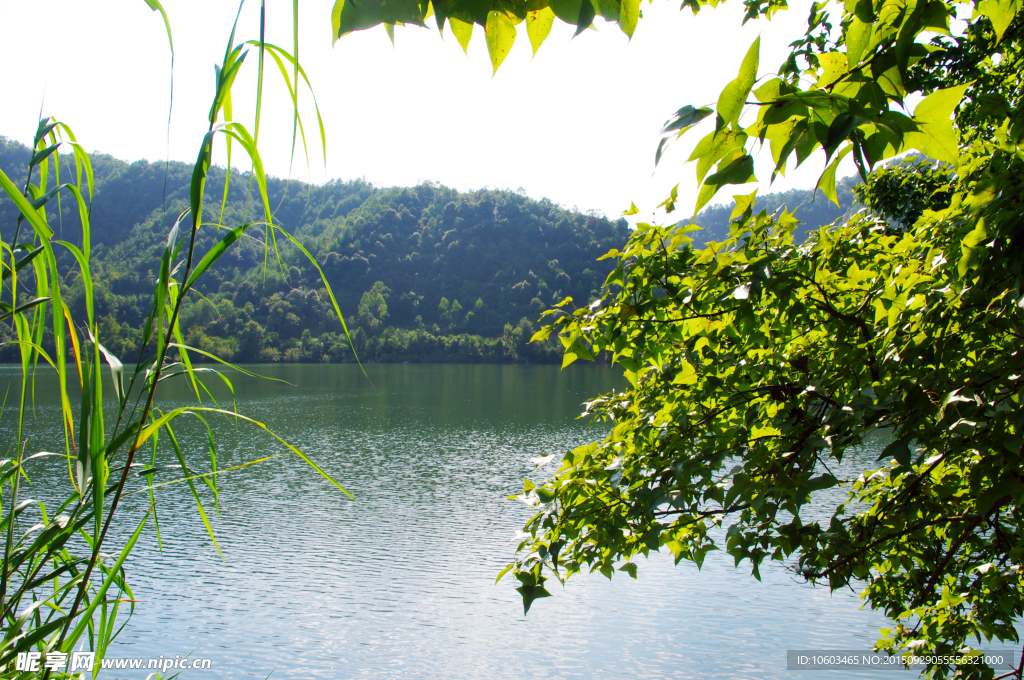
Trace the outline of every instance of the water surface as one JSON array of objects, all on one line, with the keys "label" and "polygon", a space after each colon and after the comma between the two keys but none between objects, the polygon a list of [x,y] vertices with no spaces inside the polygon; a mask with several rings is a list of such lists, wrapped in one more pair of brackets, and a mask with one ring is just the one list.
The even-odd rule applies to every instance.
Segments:
[{"label": "water surface", "polygon": [[[626,384],[615,370],[603,367],[428,365],[368,365],[369,381],[352,365],[277,365],[259,369],[292,385],[233,376],[239,411],[264,422],[308,454],[357,498],[354,503],[291,454],[219,478],[219,513],[210,491],[200,488],[223,558],[211,546],[186,485],[167,486],[157,493],[161,548],[151,523],[130,560],[128,573],[138,602],[135,614],[109,655],[149,657],[192,654],[213,659],[212,671],[186,671],[181,678],[527,678],[749,678],[836,677],[835,673],[786,672],[786,649],[868,649],[887,620],[862,606],[854,594],[804,586],[776,565],[762,569],[762,583],[713,552],[701,570],[659,554],[641,563],[637,582],[624,575],[576,577],[525,615],[511,579],[493,583],[514,552],[515,534],[532,512],[524,505],[506,498],[522,490],[522,479],[535,471],[530,456],[563,452],[601,436],[604,430],[577,419],[583,400]],[[282,452],[282,447],[254,428],[214,418],[220,468]],[[180,431],[190,465],[209,470],[205,431],[194,422]],[[65,468],[46,459],[33,472],[35,494],[46,496],[67,480]],[[37,396],[36,424],[56,422],[52,385],[42,378]],[[121,521],[138,523],[149,503],[143,493],[126,498]],[[168,390],[165,408],[188,402],[184,384]],[[54,430],[43,428],[33,445],[58,447]],[[119,672],[100,677],[144,678],[147,672]],[[16,377],[15,367],[1,367],[4,383]],[[157,462],[174,462],[162,444]]]}]

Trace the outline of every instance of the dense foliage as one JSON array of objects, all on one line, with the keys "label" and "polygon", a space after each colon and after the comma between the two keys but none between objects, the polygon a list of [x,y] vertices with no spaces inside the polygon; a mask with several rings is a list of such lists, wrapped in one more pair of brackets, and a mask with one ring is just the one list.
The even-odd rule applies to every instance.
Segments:
[{"label": "dense foliage", "polygon": [[[859,177],[853,176],[844,178],[836,182],[837,200],[834,204],[819,190],[793,189],[756,196],[753,208],[755,212],[766,211],[771,215],[783,209],[801,221],[793,235],[801,243],[809,233],[821,227],[851,216],[864,206],[857,193],[862,184]],[[730,202],[706,207],[692,221],[703,230],[690,233],[695,245],[703,246],[712,241],[725,241],[729,235],[734,204]]]},{"label": "dense foliage", "polygon": [[[359,358],[381,361],[559,361],[559,344],[526,345],[541,311],[564,297],[595,297],[612,266],[595,260],[610,248],[623,246],[629,236],[625,221],[569,211],[546,200],[537,201],[510,191],[483,190],[465,194],[431,183],[412,188],[378,189],[360,181],[314,186],[268,178],[267,189],[276,222],[289,227],[315,257],[347,318]],[[221,268],[212,270],[183,304],[181,324],[189,344],[233,361],[354,361],[354,356],[320,280],[320,271],[292,244],[279,244],[283,266],[265,267],[261,234],[238,241]],[[123,163],[105,155],[92,157],[96,188],[92,216],[94,300],[108,348],[121,358],[136,350],[148,312],[152,263],[159,254],[166,224],[188,203],[191,168],[184,164]],[[233,174],[223,221],[242,222],[253,219],[247,176]],[[26,147],[0,139],[0,166],[10,173],[32,157]],[[82,238],[76,207],[67,205],[52,218],[71,242]],[[73,274],[64,281],[73,318],[84,315],[84,288]],[[378,288],[387,317],[359,307],[364,295]],[[12,203],[0,200],[0,224],[15,225]],[[224,176],[212,175],[206,189],[213,196],[224,194]],[[210,247],[216,240],[216,231],[200,235],[199,247]],[[0,358],[13,361],[17,352],[10,346]]]}]

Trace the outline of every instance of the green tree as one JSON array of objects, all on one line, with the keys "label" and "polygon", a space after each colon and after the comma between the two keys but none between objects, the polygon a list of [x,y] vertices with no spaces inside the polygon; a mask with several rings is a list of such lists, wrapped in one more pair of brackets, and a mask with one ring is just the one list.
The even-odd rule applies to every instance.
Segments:
[{"label": "green tree", "polygon": [[901,162],[876,169],[867,180],[852,189],[862,203],[869,205],[875,213],[893,223],[897,228],[906,229],[916,223],[925,210],[939,211],[949,206],[955,186],[951,169],[934,162],[919,161],[910,163]]},{"label": "green tree", "polygon": [[386,300],[391,291],[381,281],[377,281],[370,290],[364,293],[359,303],[358,310],[359,319],[374,333],[378,332],[388,315],[388,310]]}]

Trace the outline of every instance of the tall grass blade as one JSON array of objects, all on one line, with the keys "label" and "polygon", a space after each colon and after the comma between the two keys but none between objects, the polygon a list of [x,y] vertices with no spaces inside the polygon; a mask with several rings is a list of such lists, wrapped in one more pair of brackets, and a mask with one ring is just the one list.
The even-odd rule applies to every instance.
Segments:
[{"label": "tall grass blade", "polygon": [[[223,559],[223,555],[216,540],[213,530],[195,486],[190,477],[188,483],[196,505],[197,509],[214,546],[219,556]],[[163,429],[167,434],[177,457],[182,468],[187,473],[189,470],[184,455],[171,426],[169,420],[163,423]]]},{"label": "tall grass blade", "polygon": [[110,568],[108,577],[93,596],[91,604],[81,612],[80,620],[69,637],[65,641],[61,647],[61,651],[70,651],[74,644],[80,636],[87,624],[91,622],[91,615],[98,605],[103,601],[107,591],[115,579],[116,573],[120,570],[141,534],[143,528],[149,517],[148,510],[137,528],[123,548],[115,564]]}]

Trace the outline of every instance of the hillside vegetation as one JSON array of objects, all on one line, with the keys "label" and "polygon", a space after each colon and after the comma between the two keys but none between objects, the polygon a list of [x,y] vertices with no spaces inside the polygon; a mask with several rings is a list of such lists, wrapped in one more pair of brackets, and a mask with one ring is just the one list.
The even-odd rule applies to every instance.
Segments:
[{"label": "hillside vegetation", "polygon": [[[360,180],[316,186],[270,178],[268,187],[275,220],[298,238],[317,259],[337,297],[361,358],[371,360],[554,361],[561,355],[554,345],[526,345],[540,312],[567,295],[584,302],[597,293],[612,266],[596,259],[629,239],[626,221],[569,211],[545,199],[538,201],[510,191],[485,190],[463,193],[429,182],[416,187],[380,189]],[[208,276],[181,313],[187,343],[234,361],[353,361],[341,328],[330,309],[317,271],[290,245],[278,239],[281,264],[272,257],[264,266],[263,231],[249,231],[257,236],[239,242]],[[96,183],[91,221],[96,283],[96,312],[102,319],[102,342],[119,356],[134,356],[148,310],[155,264],[175,216],[186,207],[191,167],[182,163],[126,163],[98,153],[92,157]],[[248,175],[232,172],[223,222],[233,224],[263,219],[248,196]],[[28,148],[0,138],[0,168],[18,178],[29,158]],[[77,214],[65,206],[59,220],[61,237],[74,242],[81,237]],[[84,315],[84,291],[79,280],[65,280],[73,316]],[[11,240],[17,214],[10,202],[0,202],[0,223],[4,240]],[[223,170],[207,184],[207,196],[218,198],[225,192]],[[215,243],[213,230],[199,242],[198,252],[205,252]],[[204,221],[217,221],[217,214],[205,214]],[[63,163],[62,173],[75,172]]]},{"label": "hillside vegetation", "polygon": [[[567,296],[581,305],[596,297],[613,265],[598,257],[625,244],[630,232],[625,221],[570,211],[545,199],[535,200],[511,191],[483,190],[463,193],[431,182],[408,188],[377,188],[362,180],[315,185],[269,178],[268,187],[275,220],[291,232],[314,254],[339,302],[360,358],[372,361],[560,361],[561,345],[528,343],[541,312]],[[281,261],[264,261],[263,231],[249,231],[256,236],[240,241],[207,276],[181,314],[187,344],[236,362],[314,361],[354,361],[351,350],[322,287],[319,272],[290,244],[277,240]],[[191,166],[183,163],[125,162],[97,153],[92,158],[96,184],[91,217],[96,305],[103,343],[120,358],[134,358],[148,308],[156,263],[173,220],[187,205]],[[805,232],[853,211],[852,177],[838,183],[841,208],[805,189],[759,196],[756,209],[785,207],[802,219]],[[224,211],[225,225],[263,219],[249,191],[248,174],[233,172]],[[697,243],[726,238],[731,207],[716,205],[705,209],[695,221],[706,229],[696,234]],[[18,178],[31,156],[26,146],[0,138],[0,169]],[[81,240],[77,213],[65,204],[59,219],[60,236],[73,242]],[[84,318],[85,303],[82,283],[73,277],[64,281],[73,317]],[[18,215],[10,201],[0,201],[0,233],[9,242]],[[223,169],[208,181],[207,196],[222,198],[225,179]],[[212,231],[200,237],[199,252],[206,252],[216,239]],[[62,162],[63,181],[74,175],[74,166]],[[0,359],[13,360],[16,348],[0,349]],[[216,221],[220,215],[208,213],[203,220]]]}]

